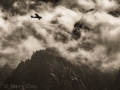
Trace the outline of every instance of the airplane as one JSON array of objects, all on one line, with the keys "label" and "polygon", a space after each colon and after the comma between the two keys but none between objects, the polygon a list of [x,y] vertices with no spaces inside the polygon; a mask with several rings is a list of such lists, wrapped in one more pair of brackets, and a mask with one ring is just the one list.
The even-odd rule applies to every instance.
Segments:
[{"label": "airplane", "polygon": [[38,18],[40,20],[42,17],[37,14],[34,15],[36,16],[31,16],[31,18]]}]

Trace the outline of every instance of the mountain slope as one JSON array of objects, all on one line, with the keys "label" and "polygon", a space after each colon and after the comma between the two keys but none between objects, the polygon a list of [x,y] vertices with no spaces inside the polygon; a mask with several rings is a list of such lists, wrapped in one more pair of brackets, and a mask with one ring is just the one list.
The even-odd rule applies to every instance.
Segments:
[{"label": "mountain slope", "polygon": [[5,67],[0,67],[0,86],[1,86],[7,77],[12,73],[13,69],[11,68],[7,65],[3,66]]},{"label": "mountain slope", "polygon": [[[103,73],[96,69],[91,69],[88,67],[84,65],[78,66],[71,63],[64,58],[58,55],[56,51],[49,49],[45,50],[42,50],[34,52],[30,60],[29,59],[24,62],[22,61],[18,66],[13,72],[11,76],[7,78],[3,86],[2,85],[2,90],[42,90],[114,90],[110,87],[112,87],[115,79],[115,74],[113,73]],[[11,87],[12,85],[17,86],[15,87]],[[32,87],[28,87],[25,85],[28,85]],[[4,86],[7,85],[7,87]],[[32,86],[33,84],[33,88]],[[20,85],[22,86],[19,86]]]}]

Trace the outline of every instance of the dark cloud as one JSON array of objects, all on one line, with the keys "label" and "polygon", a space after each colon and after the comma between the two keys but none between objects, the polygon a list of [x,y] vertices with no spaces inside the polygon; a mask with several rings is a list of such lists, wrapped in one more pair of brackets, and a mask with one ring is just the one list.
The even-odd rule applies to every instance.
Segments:
[{"label": "dark cloud", "polygon": [[58,42],[67,43],[69,41],[68,36],[63,33],[59,32],[58,32],[54,34],[54,39]]},{"label": "dark cloud", "polygon": [[119,17],[120,15],[120,10],[118,8],[117,10],[113,10],[108,13],[112,15],[114,15],[112,16]]},{"label": "dark cloud", "polygon": [[78,47],[69,47],[67,50],[70,52],[77,52],[78,51]]},{"label": "dark cloud", "polygon": [[86,33],[86,31],[90,31],[90,29],[88,25],[84,22],[80,20],[78,21],[74,24],[74,28],[72,32],[72,37],[77,40],[78,39],[81,37],[81,32],[83,29]]},{"label": "dark cloud", "polygon": [[0,0],[0,3],[6,8],[10,8],[13,4],[15,1],[18,1],[16,0]]},{"label": "dark cloud", "polygon": [[34,0],[38,2],[39,1],[48,2],[52,2],[50,3],[56,4],[62,0]]},{"label": "dark cloud", "polygon": [[85,42],[85,40],[82,45],[79,46],[87,51],[92,50],[93,50],[94,46],[95,47],[94,43]]},{"label": "dark cloud", "polygon": [[[13,5],[15,1],[19,1],[24,2],[25,1],[26,3],[27,0],[0,0],[0,3],[6,8],[10,8],[12,5],[13,7]],[[45,2],[47,2],[45,3],[50,2],[56,5],[56,3],[57,3],[61,0],[28,0],[30,1],[35,1],[37,3],[41,1]],[[34,6],[31,5],[30,7],[32,8]],[[22,2],[22,4],[23,4],[23,3]]]},{"label": "dark cloud", "polygon": [[74,39],[77,40],[81,37],[81,33],[80,30],[75,29],[71,32],[73,33],[71,34]]}]

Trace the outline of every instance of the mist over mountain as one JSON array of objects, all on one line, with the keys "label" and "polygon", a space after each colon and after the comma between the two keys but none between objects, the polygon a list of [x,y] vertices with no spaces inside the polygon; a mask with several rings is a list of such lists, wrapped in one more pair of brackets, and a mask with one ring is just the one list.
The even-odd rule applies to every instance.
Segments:
[{"label": "mist over mountain", "polygon": [[[60,90],[67,90],[65,89],[71,90],[80,88],[82,90],[119,90],[119,85],[120,81],[119,78],[120,70],[119,72],[120,66],[120,29],[120,0],[0,0],[0,85],[7,83],[9,84],[13,83],[14,84],[18,84],[23,85],[27,83],[30,84],[37,84],[39,87],[37,89],[53,90],[53,88]],[[42,19],[38,20],[30,17],[36,13],[42,17]],[[51,48],[51,47],[55,49],[55,53],[47,48]],[[36,50],[43,50],[37,52],[33,54]],[[39,73],[38,68],[40,71]],[[31,58],[32,59],[26,59]]]},{"label": "mist over mountain", "polygon": [[[2,90],[42,90],[119,90],[119,85],[120,80],[119,78],[120,74],[116,72],[102,72],[97,69],[89,67],[85,65],[77,65],[73,64],[58,54],[56,54],[57,52],[52,49],[49,49],[45,50],[41,50],[34,52],[30,59],[27,59],[25,62],[21,61],[21,62],[16,69],[12,72],[11,76],[7,77],[7,78],[2,87]],[[30,87],[30,85],[38,86],[36,87]],[[19,88],[18,85],[21,85]],[[11,85],[15,85],[14,87]],[[4,86],[7,85],[7,87]],[[29,87],[27,86],[28,84],[29,86]]]},{"label": "mist over mountain", "polygon": [[[19,63],[32,55],[32,52],[40,49],[44,49],[52,47],[56,48],[62,56],[73,62],[77,64],[81,63],[85,65],[91,66],[99,69],[102,71],[111,71],[118,70],[120,66],[120,58],[119,56],[120,52],[119,48],[120,40],[119,41],[120,34],[119,30],[120,26],[119,13],[119,0],[71,0],[44,0],[46,1],[40,0],[9,0],[7,3],[7,0],[1,0],[0,13],[0,48],[1,48],[0,53],[1,58],[0,63],[0,67],[2,67],[7,64],[8,65],[12,68],[16,68]],[[35,15],[33,14],[38,13],[42,18],[40,21],[36,19],[31,19],[31,15]],[[10,5],[9,9],[5,8]]]}]

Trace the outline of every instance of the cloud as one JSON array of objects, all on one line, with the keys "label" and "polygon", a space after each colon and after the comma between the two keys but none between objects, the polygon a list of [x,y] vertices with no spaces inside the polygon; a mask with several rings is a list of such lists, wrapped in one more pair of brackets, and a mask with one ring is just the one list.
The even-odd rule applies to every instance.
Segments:
[{"label": "cloud", "polygon": [[[120,23],[119,17],[115,17],[109,14],[109,12],[113,7],[117,8],[118,6],[117,2],[110,0],[103,1],[103,0],[99,1],[93,0],[75,0],[70,2],[69,0],[63,1],[65,0],[58,1],[55,7],[52,2],[47,2],[28,0],[30,1],[24,0],[23,2],[21,1],[15,1],[12,5],[12,11],[7,10],[7,11],[3,8],[1,6],[0,13],[0,42],[0,66],[5,66],[3,65],[8,64],[12,67],[16,67],[21,60],[24,60],[30,57],[34,51],[51,47],[53,47],[57,49],[63,57],[64,57],[76,64],[80,64],[80,63],[88,65],[99,69],[103,71],[106,70],[111,70],[118,69],[119,67],[119,61],[120,57],[119,56],[120,52],[119,48],[120,40],[119,42],[120,33],[119,29],[120,29],[119,25]],[[31,15],[35,15],[33,14],[38,13],[43,18],[39,21],[37,18],[31,19]],[[83,13],[86,11],[90,9],[95,7],[95,10],[87,13]],[[74,32],[74,30],[77,30],[76,34],[72,32]],[[81,35],[75,39],[76,35]]]},{"label": "cloud", "polygon": [[8,8],[12,6],[15,1],[18,1],[16,0],[0,0],[0,4],[4,5],[3,6],[3,7]]},{"label": "cloud", "polygon": [[111,10],[118,8],[118,6],[116,2],[114,1],[116,0],[97,0],[96,3],[97,3],[97,7],[100,9],[104,10],[108,11],[106,10],[110,10],[113,9]]}]

